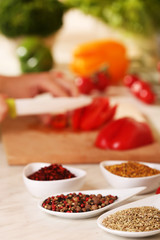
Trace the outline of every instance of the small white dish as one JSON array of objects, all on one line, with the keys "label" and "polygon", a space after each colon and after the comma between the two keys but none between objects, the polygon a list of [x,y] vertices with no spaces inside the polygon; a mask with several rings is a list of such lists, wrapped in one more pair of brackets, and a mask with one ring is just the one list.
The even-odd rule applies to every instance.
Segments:
[{"label": "small white dish", "polygon": [[46,181],[42,181],[32,180],[28,178],[29,175],[33,173],[46,166],[48,166],[52,163],[46,163],[38,162],[36,163],[32,163],[25,166],[23,172],[23,179],[27,189],[34,197],[41,198],[50,195],[55,194],[60,192],[71,191],[80,190],[83,185],[85,180],[86,174],[87,173],[83,170],[76,168],[71,167],[66,165],[61,165],[65,168],[68,169],[71,173],[75,174],[76,177],[68,179],[56,180]]},{"label": "small white dish", "polygon": [[[137,178],[122,177],[114,174],[107,170],[105,167],[106,166],[124,163],[129,161],[104,161],[100,163],[100,168],[104,177],[111,186],[115,188],[119,188],[123,189],[124,188],[128,188],[137,187],[146,186],[146,189],[141,193],[148,193],[156,190],[160,185],[160,174],[155,175],[146,177],[135,177]],[[143,162],[138,162],[140,163],[155,169],[160,170],[160,164],[149,163]]]},{"label": "small white dish", "polygon": [[98,226],[103,230],[109,233],[123,237],[138,238],[142,237],[146,237],[158,234],[160,233],[160,229],[158,230],[142,232],[132,232],[113,230],[106,227],[102,224],[103,220],[110,215],[115,213],[115,212],[130,208],[146,206],[151,206],[156,208],[160,210],[160,194],[159,194],[139,200],[128,204],[126,204],[122,206],[110,211],[106,213],[105,213],[98,218],[97,221]]},{"label": "small white dish", "polygon": [[[46,198],[42,200],[39,201],[38,206],[40,209],[46,213],[56,216],[64,218],[76,219],[89,218],[94,217],[101,214],[103,212],[113,208],[119,204],[127,200],[135,195],[136,195],[145,189],[145,187],[139,187],[141,188],[123,189],[122,190],[116,189],[105,189],[95,190],[81,191],[82,194],[96,194],[108,195],[112,194],[110,195],[118,196],[118,198],[116,201],[109,205],[100,209],[95,210],[86,212],[75,213],[59,212],[46,209],[42,207],[42,204]],[[67,192],[63,193],[65,195],[71,192]],[[77,190],[75,193],[79,193]]]}]

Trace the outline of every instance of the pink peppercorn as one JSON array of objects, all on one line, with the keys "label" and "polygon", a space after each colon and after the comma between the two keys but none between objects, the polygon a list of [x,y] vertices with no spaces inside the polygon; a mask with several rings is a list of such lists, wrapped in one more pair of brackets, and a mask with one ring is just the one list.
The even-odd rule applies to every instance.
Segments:
[{"label": "pink peppercorn", "polygon": [[44,167],[39,170],[28,176],[29,179],[40,181],[47,181],[56,180],[67,179],[75,177],[75,175],[61,165],[57,164],[51,164],[50,166]]}]

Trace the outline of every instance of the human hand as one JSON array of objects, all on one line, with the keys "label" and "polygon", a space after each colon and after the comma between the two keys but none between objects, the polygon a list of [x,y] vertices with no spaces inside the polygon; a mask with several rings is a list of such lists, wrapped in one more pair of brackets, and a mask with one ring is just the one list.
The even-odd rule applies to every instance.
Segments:
[{"label": "human hand", "polygon": [[0,84],[0,92],[5,94],[9,97],[14,98],[27,98],[34,97],[39,94],[41,93],[48,92],[57,97],[68,96],[76,96],[78,95],[78,91],[76,87],[72,81],[68,79],[61,77],[62,78],[57,78],[57,73],[53,71],[53,72],[34,73],[30,74],[26,74],[18,76],[10,77],[2,77],[1,75]]},{"label": "human hand", "polygon": [[[78,95],[78,91],[76,87],[72,81],[62,76],[63,77],[57,77],[58,74],[54,71],[52,72],[35,73],[29,74],[24,74],[24,75],[9,77],[11,76],[0,76],[0,91],[2,94],[0,97],[0,122],[4,119],[7,114],[8,110],[8,108],[3,95],[4,93],[7,97],[14,98],[30,98],[34,97],[39,94],[46,92],[48,92],[57,97],[68,96],[76,96]],[[43,115],[45,116],[41,116],[42,121],[46,124],[49,122],[51,117],[48,115]]]}]

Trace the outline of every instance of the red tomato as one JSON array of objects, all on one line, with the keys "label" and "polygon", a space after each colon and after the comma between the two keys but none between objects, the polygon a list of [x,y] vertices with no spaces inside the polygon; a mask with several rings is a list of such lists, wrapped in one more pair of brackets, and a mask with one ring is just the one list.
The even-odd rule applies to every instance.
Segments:
[{"label": "red tomato", "polygon": [[128,117],[124,117],[116,120],[114,120],[106,125],[99,133],[96,139],[95,145],[100,148],[104,149],[123,150],[131,149],[139,147],[145,145],[150,144],[154,141],[153,138],[152,133],[149,127],[146,123],[139,122],[133,119]]},{"label": "red tomato", "polygon": [[90,77],[78,77],[77,79],[76,77],[75,83],[78,88],[80,93],[86,94],[90,94],[91,92],[94,88],[94,86],[92,82]]},{"label": "red tomato", "polygon": [[83,76],[76,78],[75,83],[78,88],[80,93],[86,94],[90,94],[94,89],[102,92],[103,91],[107,88],[110,82],[109,76],[108,76],[107,72],[103,70],[104,71],[101,71],[97,72],[90,76]]},{"label": "red tomato", "polygon": [[134,82],[138,80],[138,77],[135,75],[126,75],[123,80],[125,86],[130,87],[131,87],[131,86]]},{"label": "red tomato", "polygon": [[156,96],[154,92],[152,90],[150,84],[142,80],[136,75],[127,75],[124,79],[124,85],[130,88],[131,93],[135,94],[133,95],[135,96],[142,101],[148,104],[151,104],[155,102]]},{"label": "red tomato", "polygon": [[102,71],[95,73],[92,77],[92,82],[94,86],[94,89],[96,89],[102,92],[109,86],[110,82],[109,76],[108,75],[106,71]]},{"label": "red tomato", "polygon": [[131,86],[130,88],[132,93],[141,100],[146,103],[151,104],[155,102],[155,95],[152,91],[148,83],[140,81],[135,81]]}]

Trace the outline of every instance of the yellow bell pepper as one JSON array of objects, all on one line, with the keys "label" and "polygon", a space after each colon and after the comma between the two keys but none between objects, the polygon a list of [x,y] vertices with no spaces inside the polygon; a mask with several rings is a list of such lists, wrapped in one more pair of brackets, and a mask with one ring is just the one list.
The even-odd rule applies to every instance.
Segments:
[{"label": "yellow bell pepper", "polygon": [[129,61],[127,57],[126,49],[124,45],[122,43],[112,40],[98,40],[100,41],[95,41],[79,45],[74,51],[73,54],[73,60],[71,64],[71,70],[75,73],[82,76],[87,76],[92,74],[97,71],[103,66],[104,66],[108,67],[108,71],[111,78],[112,83],[114,84],[118,82],[122,79],[126,72],[128,67]]}]

